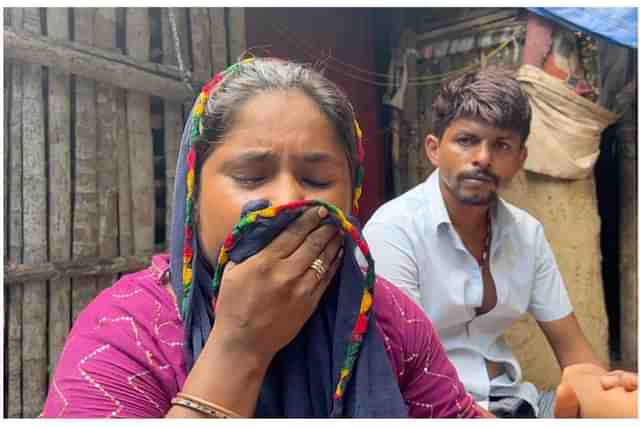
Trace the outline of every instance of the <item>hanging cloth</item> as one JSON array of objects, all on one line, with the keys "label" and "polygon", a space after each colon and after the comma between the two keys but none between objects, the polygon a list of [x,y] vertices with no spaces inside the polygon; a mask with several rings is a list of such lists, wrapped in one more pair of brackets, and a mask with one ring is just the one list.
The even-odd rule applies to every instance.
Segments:
[{"label": "hanging cloth", "polygon": [[516,77],[529,97],[532,110],[531,132],[527,141],[528,157],[524,166],[526,170],[558,178],[571,179],[584,179],[591,175],[595,163],[598,157],[602,131],[618,119],[618,115],[576,94],[573,89],[564,82],[531,65],[524,65],[519,68]]}]

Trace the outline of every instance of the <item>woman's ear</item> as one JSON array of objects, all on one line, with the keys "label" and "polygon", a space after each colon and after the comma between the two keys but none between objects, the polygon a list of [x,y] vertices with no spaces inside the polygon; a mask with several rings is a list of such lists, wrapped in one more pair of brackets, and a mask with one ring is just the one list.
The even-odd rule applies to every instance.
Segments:
[{"label": "woman's ear", "polygon": [[439,151],[440,141],[436,136],[432,134],[428,134],[425,138],[424,143],[425,154],[430,161],[435,167],[439,167]]}]

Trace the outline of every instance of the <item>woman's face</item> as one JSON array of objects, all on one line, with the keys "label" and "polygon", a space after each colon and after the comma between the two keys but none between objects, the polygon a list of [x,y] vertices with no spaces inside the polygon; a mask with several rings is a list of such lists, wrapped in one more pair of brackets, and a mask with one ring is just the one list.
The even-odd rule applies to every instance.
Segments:
[{"label": "woman's face", "polygon": [[350,169],[345,150],[338,142],[334,128],[312,100],[299,90],[264,92],[252,98],[236,113],[234,125],[205,161],[200,174],[200,189],[198,205],[198,215],[200,240],[207,257],[212,263],[222,242],[239,218],[242,207],[250,200],[267,199],[275,206],[302,199],[318,199],[334,204],[345,212],[350,212],[352,199],[352,185]]}]

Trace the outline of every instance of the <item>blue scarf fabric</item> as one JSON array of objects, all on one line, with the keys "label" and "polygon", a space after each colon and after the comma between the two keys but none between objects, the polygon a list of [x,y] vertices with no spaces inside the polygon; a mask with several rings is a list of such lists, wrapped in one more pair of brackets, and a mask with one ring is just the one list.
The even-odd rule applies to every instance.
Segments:
[{"label": "blue scarf fabric", "polygon": [[[335,403],[333,395],[353,325],[358,314],[364,276],[356,263],[354,243],[345,237],[343,261],[339,270],[315,311],[295,339],[276,354],[267,371],[256,407],[255,417],[406,417],[408,413],[377,327],[374,313],[372,313],[353,375],[343,398]],[[185,354],[187,369],[191,368],[205,344],[215,320],[211,304],[213,266],[209,265],[197,241],[197,233],[194,233],[193,280],[188,312],[185,319]],[[186,179],[186,157],[190,147],[191,118],[183,133],[177,167],[174,194],[170,256],[171,282],[179,301],[182,296],[181,278],[183,255]],[[260,251],[300,213],[283,212],[274,218],[261,220],[234,247],[229,256],[236,264]],[[244,208],[252,210],[258,205],[254,204]],[[217,259],[217,254],[211,254],[210,259]]]}]

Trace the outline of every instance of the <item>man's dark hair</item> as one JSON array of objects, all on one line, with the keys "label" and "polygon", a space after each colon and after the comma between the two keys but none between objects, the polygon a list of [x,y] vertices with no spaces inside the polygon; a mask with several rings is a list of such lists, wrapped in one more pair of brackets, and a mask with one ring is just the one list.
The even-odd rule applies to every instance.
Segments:
[{"label": "man's dark hair", "polygon": [[497,68],[488,68],[472,72],[444,83],[439,94],[433,104],[433,114],[432,129],[436,137],[441,138],[452,121],[461,118],[478,120],[488,125],[504,129],[514,130],[519,133],[524,144],[530,132],[531,110],[528,98],[510,71]]}]

